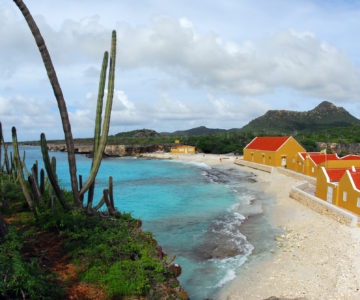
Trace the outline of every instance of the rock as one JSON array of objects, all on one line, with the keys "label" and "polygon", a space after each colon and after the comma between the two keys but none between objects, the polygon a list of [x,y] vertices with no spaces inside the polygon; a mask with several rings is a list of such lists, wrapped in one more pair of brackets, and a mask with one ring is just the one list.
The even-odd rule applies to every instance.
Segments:
[{"label": "rock", "polygon": [[176,264],[171,264],[168,268],[171,273],[173,273],[175,277],[179,277],[181,275],[182,271],[182,269],[180,265]]}]

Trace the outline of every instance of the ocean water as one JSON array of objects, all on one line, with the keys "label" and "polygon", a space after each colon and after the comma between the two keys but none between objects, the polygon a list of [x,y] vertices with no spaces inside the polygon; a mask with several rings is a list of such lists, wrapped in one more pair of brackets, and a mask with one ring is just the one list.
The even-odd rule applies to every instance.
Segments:
[{"label": "ocean water", "polygon": [[[243,264],[250,260],[258,259],[269,253],[269,249],[275,247],[274,236],[278,230],[268,221],[274,198],[264,193],[252,172],[241,172],[235,169],[212,168],[202,164],[183,163],[171,161],[128,158],[107,158],[103,161],[96,180],[95,202],[101,198],[102,190],[108,186],[108,176],[113,175],[115,205],[118,210],[129,212],[136,218],[143,219],[143,230],[152,232],[169,257],[176,255],[176,262],[182,266],[182,275],[178,278],[192,299],[199,300],[215,297],[216,293],[241,272]],[[54,152],[49,154],[57,158],[57,172],[61,185],[71,190],[66,153]],[[21,151],[26,150],[26,164],[30,167],[36,159],[43,167],[40,147],[22,147]],[[92,160],[83,155],[77,155],[77,171],[86,180]]]}]

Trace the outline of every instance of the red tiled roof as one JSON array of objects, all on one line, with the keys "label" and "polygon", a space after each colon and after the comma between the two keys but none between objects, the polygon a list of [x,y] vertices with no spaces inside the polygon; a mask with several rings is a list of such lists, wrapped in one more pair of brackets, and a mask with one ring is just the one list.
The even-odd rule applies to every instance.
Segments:
[{"label": "red tiled roof", "polygon": [[360,156],[356,155],[349,155],[345,156],[339,159],[344,160],[360,160]]},{"label": "red tiled roof", "polygon": [[335,181],[336,182],[340,181],[340,180],[346,171],[349,170],[351,174],[356,174],[358,172],[360,172],[360,168],[355,168],[356,171],[356,173],[355,173],[351,171],[351,168],[344,168],[326,169],[325,167],[325,170],[331,182]]},{"label": "red tiled roof", "polygon": [[302,152],[300,153],[299,153],[303,159],[307,159],[306,158],[308,155],[314,162],[317,165],[326,161],[327,160],[339,160],[338,156],[335,154],[326,154],[318,152]]},{"label": "red tiled roof", "polygon": [[353,173],[353,172],[350,171],[350,174],[357,189],[360,190],[360,173],[358,172]]},{"label": "red tiled roof", "polygon": [[286,137],[257,137],[249,144],[244,148],[247,149],[262,150],[267,151],[275,151],[279,149],[289,138],[288,136]]},{"label": "red tiled roof", "polygon": [[317,165],[324,162],[328,160],[339,160],[338,156],[335,154],[324,154],[320,153],[316,155],[310,155],[310,157],[314,162]]}]

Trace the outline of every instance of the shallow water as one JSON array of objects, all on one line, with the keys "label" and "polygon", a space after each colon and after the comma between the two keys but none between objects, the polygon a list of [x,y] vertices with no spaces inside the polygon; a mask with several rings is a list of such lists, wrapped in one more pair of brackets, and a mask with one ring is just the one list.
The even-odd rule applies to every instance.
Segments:
[{"label": "shallow water", "polygon": [[[182,266],[183,271],[179,279],[189,294],[191,299],[202,299],[213,296],[228,282],[234,278],[248,258],[255,259],[264,255],[274,246],[274,235],[277,229],[269,223],[269,213],[274,200],[262,192],[259,183],[254,182],[254,175],[249,172],[241,172],[235,169],[221,169],[211,168],[203,164],[183,163],[171,161],[128,158],[108,158],[103,160],[96,182],[95,199],[100,200],[103,189],[107,187],[109,175],[113,176],[115,205],[121,211],[131,212],[133,216],[143,220],[143,230],[152,232],[170,258],[176,254],[176,262]],[[57,174],[63,187],[70,189],[67,161],[67,153],[54,152],[50,154],[57,158]],[[77,155],[78,174],[86,178],[92,161],[84,155]],[[39,147],[25,147],[27,155],[27,165],[29,166],[37,159],[41,168],[42,164]]]}]

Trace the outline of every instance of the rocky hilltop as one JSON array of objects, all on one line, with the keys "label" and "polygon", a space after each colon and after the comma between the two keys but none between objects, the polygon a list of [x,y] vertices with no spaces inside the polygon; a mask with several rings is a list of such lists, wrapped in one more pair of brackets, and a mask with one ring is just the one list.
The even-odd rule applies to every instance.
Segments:
[{"label": "rocky hilltop", "polygon": [[342,107],[338,107],[328,101],[324,101],[318,105],[318,106],[311,110],[303,112],[292,111],[288,110],[270,110],[263,115],[253,120],[241,129],[243,131],[261,131],[270,134],[293,134],[298,132],[314,130],[329,129],[339,127],[344,127],[360,125],[360,120],[351,115],[351,114]]}]

